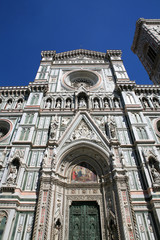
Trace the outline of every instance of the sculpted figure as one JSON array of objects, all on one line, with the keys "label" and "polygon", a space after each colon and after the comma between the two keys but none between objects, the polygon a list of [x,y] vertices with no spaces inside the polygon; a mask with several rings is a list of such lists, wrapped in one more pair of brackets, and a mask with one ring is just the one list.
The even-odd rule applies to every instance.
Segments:
[{"label": "sculpted figure", "polygon": [[9,174],[7,178],[7,182],[10,183],[15,183],[16,182],[17,174],[17,170],[16,166],[12,165],[11,164]]},{"label": "sculpted figure", "polygon": [[159,184],[160,184],[160,173],[153,167],[151,170],[151,172],[153,177],[154,183]]},{"label": "sculpted figure", "polygon": [[58,120],[56,115],[55,118],[52,120],[51,125],[50,136],[52,140],[56,138],[56,134],[58,126]]},{"label": "sculpted figure", "polygon": [[66,108],[70,108],[71,106],[71,101],[68,99],[66,103],[65,109]]},{"label": "sculpted figure", "polygon": [[19,101],[17,104],[16,108],[19,109],[21,109],[22,105],[22,101]]},{"label": "sculpted figure", "polygon": [[99,108],[99,104],[98,100],[95,100],[94,103],[94,108]]},{"label": "sculpted figure", "polygon": [[119,108],[119,101],[117,100],[115,100],[115,107],[118,108]]},{"label": "sculpted figure", "polygon": [[115,121],[114,116],[108,116],[108,123],[110,132],[111,138],[115,138],[116,136],[116,125]]},{"label": "sculpted figure", "polygon": [[61,108],[61,101],[59,99],[56,104],[56,108]]},{"label": "sculpted figure", "polygon": [[107,108],[109,107],[109,104],[106,98],[104,102],[104,107]]},{"label": "sculpted figure", "polygon": [[45,107],[45,108],[49,109],[51,106],[51,101],[49,100],[47,100]]},{"label": "sculpted figure", "polygon": [[42,161],[42,165],[45,166],[47,165],[48,153],[48,149],[46,149],[44,153],[44,156]]},{"label": "sculpted figure", "polygon": [[60,235],[61,223],[59,219],[58,219],[55,224],[54,227],[54,240],[59,240],[60,239]]},{"label": "sculpted figure", "polygon": [[84,98],[80,98],[79,105],[79,107],[86,107],[86,102]]}]

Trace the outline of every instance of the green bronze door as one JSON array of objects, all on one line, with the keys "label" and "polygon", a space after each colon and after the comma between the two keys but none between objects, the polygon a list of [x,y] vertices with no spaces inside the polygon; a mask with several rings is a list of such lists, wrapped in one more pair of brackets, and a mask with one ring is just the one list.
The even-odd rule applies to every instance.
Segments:
[{"label": "green bronze door", "polygon": [[96,202],[73,202],[70,208],[70,213],[69,232],[69,240],[101,240],[100,223],[99,211],[99,207]]}]

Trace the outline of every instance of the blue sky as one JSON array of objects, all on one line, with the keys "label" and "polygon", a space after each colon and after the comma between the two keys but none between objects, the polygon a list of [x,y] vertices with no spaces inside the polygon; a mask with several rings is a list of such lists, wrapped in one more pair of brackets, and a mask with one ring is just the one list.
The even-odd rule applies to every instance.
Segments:
[{"label": "blue sky", "polygon": [[49,0],[19,0],[15,1],[7,0],[0,0],[0,51],[1,55],[0,62],[0,86],[7,86],[28,85],[28,83],[34,80],[41,59],[40,52],[43,50],[56,50],[56,52],[60,52],[82,48],[91,50],[104,52],[108,49],[121,49],[123,53],[122,57],[129,76],[131,80],[136,80],[136,84],[152,84],[148,76],[142,65],[135,54],[132,53],[131,48],[137,19],[141,17],[146,18],[160,18],[160,0],[154,0],[151,1],[147,0],[122,1],[94,0],[90,1],[84,0],[79,1],[73,0],[66,1],[62,0],[57,1]]}]

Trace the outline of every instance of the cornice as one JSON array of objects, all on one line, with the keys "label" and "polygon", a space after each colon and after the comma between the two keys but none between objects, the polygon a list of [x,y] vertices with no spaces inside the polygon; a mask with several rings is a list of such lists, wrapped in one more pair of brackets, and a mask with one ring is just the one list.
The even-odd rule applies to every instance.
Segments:
[{"label": "cornice", "polygon": [[75,57],[83,55],[84,56],[85,56],[97,59],[105,59],[106,57],[106,53],[83,49],[75,49],[77,50],[65,51],[67,52],[56,53],[56,51],[42,51],[41,53],[42,59],[43,57],[46,58],[52,58],[54,60],[61,60]]},{"label": "cornice", "polygon": [[[160,19],[149,19],[139,18],[136,23],[136,27],[134,36],[133,43],[131,47],[131,51],[132,49],[133,53],[136,53],[137,43],[139,39],[140,33],[141,31],[144,26],[144,24],[147,25],[155,25],[159,24],[160,26]],[[154,38],[156,37],[152,34]]]},{"label": "cornice", "polygon": [[134,90],[135,90],[136,93],[160,93],[160,85],[136,85]]},{"label": "cornice", "polygon": [[120,50],[107,50],[107,57],[110,57],[108,58],[113,57],[120,57],[120,59],[122,55],[122,51]]},{"label": "cornice", "polygon": [[66,52],[58,53],[55,55],[55,59],[58,60],[66,58],[69,58],[79,56],[81,55],[90,57],[100,59],[105,59],[106,57],[106,53],[102,52],[93,51],[84,49],[78,49],[76,50],[68,51]]},{"label": "cornice", "polygon": [[7,96],[18,96],[25,95],[29,94],[29,91],[28,86],[8,86],[6,87],[0,87],[0,95]]},{"label": "cornice", "polygon": [[48,83],[44,82],[44,83],[39,82],[41,83],[35,82],[30,82],[28,86],[28,89],[32,92],[47,92],[48,88]]},{"label": "cornice", "polygon": [[44,58],[42,57],[46,58],[50,57],[48,58],[54,58],[56,54],[56,51],[54,50],[50,50],[52,51],[41,51],[41,57]]},{"label": "cornice", "polygon": [[132,53],[136,53],[136,48],[140,33],[142,24],[143,24],[143,18],[139,18],[141,19],[138,19],[136,23],[136,27],[133,41],[131,48],[131,50],[134,52]]},{"label": "cornice", "polygon": [[135,81],[117,81],[116,85],[117,89],[122,90],[129,91],[134,89],[136,85]]}]

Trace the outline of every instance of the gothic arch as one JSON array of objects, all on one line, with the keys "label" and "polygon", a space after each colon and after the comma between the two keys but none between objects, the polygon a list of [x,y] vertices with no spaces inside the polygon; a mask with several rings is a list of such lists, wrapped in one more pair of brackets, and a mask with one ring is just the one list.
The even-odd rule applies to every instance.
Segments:
[{"label": "gothic arch", "polygon": [[63,174],[66,178],[70,176],[66,174],[69,174],[74,165],[83,161],[84,161],[84,157],[87,157],[86,163],[91,163],[92,166],[96,169],[97,169],[97,173],[100,175],[105,175],[108,171],[110,167],[110,163],[109,161],[111,154],[110,150],[108,149],[106,150],[102,147],[92,142],[86,141],[82,143],[80,141],[79,143],[75,142],[72,143],[67,146],[63,149],[60,150],[60,154],[58,159],[57,160],[58,163],[57,168],[57,172],[60,172],[63,167]]},{"label": "gothic arch", "polygon": [[[84,203],[89,201],[96,202],[99,207],[100,215],[100,221],[102,236],[102,240],[106,239],[106,233],[105,216],[107,213],[105,207],[105,196],[108,196],[106,191],[106,187],[104,187],[105,181],[106,183],[105,177],[109,175],[110,169],[110,161],[111,154],[110,150],[103,147],[93,142],[90,142],[86,140],[82,142],[79,140],[71,143],[64,147],[57,152],[61,153],[56,156],[57,160],[57,165],[55,170],[56,174],[57,184],[60,184],[55,187],[56,196],[54,204],[55,208],[54,209],[53,218],[57,220],[57,213],[62,213],[65,217],[61,231],[61,234],[63,231],[63,236],[68,239],[69,219],[69,210],[72,202],[79,201]],[[96,176],[96,180],[84,181],[71,181],[71,176],[73,169],[78,165],[83,167],[82,163],[86,163],[86,169],[89,165],[91,166],[90,170],[94,170]],[[67,188],[63,190],[64,192],[64,203],[58,192],[61,184],[65,184]],[[57,207],[60,201],[63,202],[63,208]],[[107,179],[107,184],[112,185]]]}]

